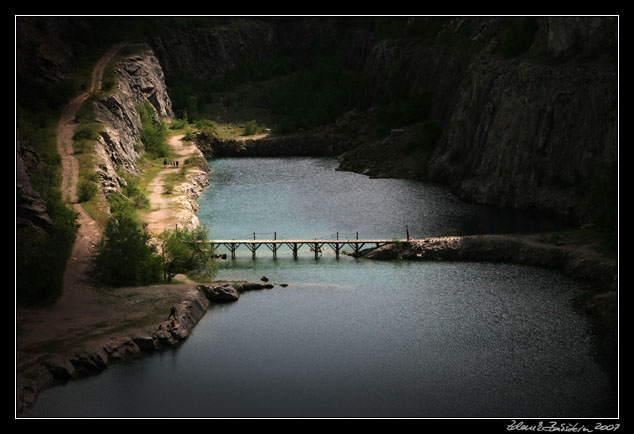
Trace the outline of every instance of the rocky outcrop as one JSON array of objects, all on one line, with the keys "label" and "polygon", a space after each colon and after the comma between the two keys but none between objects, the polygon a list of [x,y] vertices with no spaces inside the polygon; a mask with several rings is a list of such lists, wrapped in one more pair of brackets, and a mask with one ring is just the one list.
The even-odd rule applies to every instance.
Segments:
[{"label": "rocky outcrop", "polygon": [[234,70],[247,61],[258,59],[271,54],[274,40],[273,30],[269,24],[262,21],[251,21],[240,20],[221,26],[196,28],[185,31],[176,30],[156,35],[150,39],[150,44],[161,60],[163,68],[167,74],[184,73],[200,78],[223,73]]},{"label": "rocky outcrop", "polygon": [[239,298],[239,293],[231,284],[227,283],[228,284],[216,285],[201,285],[197,287],[202,291],[208,299],[213,302],[218,302],[237,301]]},{"label": "rocky outcrop", "polygon": [[357,256],[366,258],[387,260],[394,259],[433,261],[437,260],[503,262],[557,269],[571,276],[597,285],[607,291],[616,291],[618,283],[617,278],[617,261],[608,259],[602,256],[589,254],[583,249],[541,242],[528,236],[481,235],[477,236],[436,237],[388,245],[373,249],[362,250]]},{"label": "rocky outcrop", "polygon": [[[418,176],[411,170],[402,171],[404,177],[423,177],[452,185],[457,195],[473,202],[523,208],[533,208],[583,220],[593,213],[588,198],[597,165],[617,162],[617,106],[616,21],[609,17],[546,17],[533,20],[533,33],[517,34],[524,24],[520,18],[512,29],[511,20],[495,17],[449,18],[436,37],[424,43],[394,40],[372,40],[369,34],[359,38],[357,63],[369,83],[367,91],[371,100],[388,89],[390,77],[397,71],[410,92],[428,93],[430,102],[428,118],[440,127],[439,135],[429,152],[410,156],[421,163]],[[397,169],[388,166],[400,167],[411,150],[402,151],[390,143],[369,143],[344,156],[342,167],[399,177]],[[508,47],[525,37],[527,42],[524,51],[510,52]],[[369,160],[364,169],[357,164],[359,154]],[[395,150],[390,158],[388,149]]]},{"label": "rocky outcrop", "polygon": [[[19,416],[23,411],[33,405],[39,392],[56,384],[62,384],[70,380],[102,372],[112,363],[152,353],[177,345],[188,337],[195,326],[205,314],[212,304],[238,300],[240,293],[273,288],[275,284],[251,282],[235,282],[210,285],[199,285],[177,308],[177,322],[175,328],[159,328],[151,327],[130,331],[121,335],[108,337],[105,341],[93,343],[75,353],[65,354],[54,353],[42,355],[29,363],[19,365],[16,376],[16,412]],[[284,288],[288,284],[276,284]]]},{"label": "rocky outcrop", "polygon": [[208,310],[210,303],[201,291],[193,291],[188,298],[177,307],[178,315],[178,322],[175,328],[158,330],[153,327],[137,330],[123,335],[109,337],[107,341],[95,343],[77,353],[63,354],[49,354],[43,355],[30,363],[19,366],[16,375],[16,413],[19,415],[33,404],[39,392],[56,384],[62,384],[70,380],[98,373],[106,369],[110,364],[157,351],[177,345],[189,336],[190,332]]},{"label": "rocky outcrop", "polygon": [[50,232],[53,226],[53,222],[48,214],[46,204],[38,192],[33,189],[28,174],[38,165],[40,160],[36,151],[18,135],[16,142],[16,193],[17,197],[16,206],[16,224],[18,230],[23,229],[34,230],[41,233],[45,233]]},{"label": "rocky outcrop", "polygon": [[103,189],[107,193],[114,191],[120,191],[125,182],[117,173],[118,169],[133,175],[138,173],[137,161],[142,151],[141,130],[141,122],[136,105],[148,102],[152,105],[158,118],[164,118],[173,116],[171,101],[168,95],[161,66],[150,48],[146,47],[138,53],[119,60],[116,65],[117,82],[115,91],[108,95],[93,101],[95,117],[101,122],[100,137],[96,146],[96,171]]},{"label": "rocky outcrop", "polygon": [[[203,292],[210,302],[228,302],[237,301],[241,293],[266,289],[271,289],[275,287],[275,284],[271,283],[243,282],[235,282],[231,283],[227,283],[214,285],[199,285],[198,289]],[[287,287],[289,284],[278,284],[282,287]]]}]

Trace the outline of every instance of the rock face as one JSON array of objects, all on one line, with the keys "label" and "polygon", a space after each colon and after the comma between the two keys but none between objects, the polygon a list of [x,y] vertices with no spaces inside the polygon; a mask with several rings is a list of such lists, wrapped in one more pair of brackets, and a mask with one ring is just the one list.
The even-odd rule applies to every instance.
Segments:
[{"label": "rock face", "polygon": [[[586,197],[598,164],[615,162],[617,158],[617,66],[615,61],[616,25],[613,18],[553,18],[535,19],[535,34],[522,54],[510,55],[504,51],[508,22],[499,18],[457,18],[448,20],[435,39],[426,45],[406,44],[393,40],[372,41],[360,36],[358,44],[365,48],[365,56],[358,56],[357,63],[370,84],[367,90],[371,97],[385,89],[391,71],[401,71],[411,90],[425,92],[430,96],[431,106],[428,117],[440,127],[439,139],[429,150],[425,167],[419,168],[419,177],[450,184],[460,197],[475,202],[523,208],[534,208],[566,216],[582,217],[592,211]],[[344,163],[362,154],[373,159],[366,167],[386,167],[389,176],[398,176],[398,170],[389,170],[389,163],[406,157],[407,152],[399,152],[397,147],[366,144],[344,158]],[[404,170],[405,176],[412,177],[412,170]],[[387,149],[396,150],[391,157]]]},{"label": "rock face", "polygon": [[96,171],[105,192],[119,191],[125,182],[117,173],[117,169],[132,174],[138,173],[137,160],[142,149],[141,132],[141,122],[136,106],[140,103],[149,102],[155,110],[157,117],[163,118],[173,116],[171,101],[168,95],[162,69],[152,50],[146,47],[143,51],[118,61],[116,66],[117,82],[115,92],[94,101],[94,110],[96,118],[103,123],[96,149]]},{"label": "rock face", "polygon": [[24,228],[33,229],[44,234],[53,228],[53,223],[49,216],[45,201],[41,198],[40,194],[32,188],[28,173],[39,164],[40,159],[35,150],[18,135],[16,143],[16,181],[17,195],[18,199],[16,205],[16,222],[18,230]]},{"label": "rock face", "polygon": [[[357,71],[363,83],[361,106],[372,108],[397,85],[403,95],[427,95],[429,104],[410,125],[393,125],[393,133],[376,139],[367,133],[375,127],[371,120],[349,123],[348,132],[333,125],[310,132],[262,140],[204,143],[210,156],[312,156],[341,155],[341,168],[377,177],[400,177],[431,180],[451,185],[457,196],[479,203],[545,211],[582,223],[593,220],[596,206],[592,204],[588,193],[599,184],[602,167],[607,168],[616,185],[617,139],[617,25],[615,17],[448,17],[439,19],[416,17],[403,22],[403,27],[428,29],[419,37],[387,38],[366,29],[356,30],[347,51],[348,67]],[[310,37],[327,39],[337,35],[336,26],[324,19],[322,32],[315,32],[314,20],[307,19],[288,26],[282,22],[269,23],[274,43],[266,48],[276,53],[292,53],[309,46]],[[342,21],[341,27],[355,28],[353,24]],[[247,38],[242,46],[252,47]],[[232,64],[221,57],[223,66]],[[266,27],[258,23],[253,31]]]},{"label": "rock face", "polygon": [[160,58],[164,69],[167,74],[185,72],[196,77],[205,77],[211,74],[221,74],[235,69],[244,62],[262,57],[271,53],[274,36],[271,26],[266,23],[258,21],[239,21],[226,25],[207,28],[198,28],[187,31],[175,31],[155,36],[151,39],[150,43]]}]

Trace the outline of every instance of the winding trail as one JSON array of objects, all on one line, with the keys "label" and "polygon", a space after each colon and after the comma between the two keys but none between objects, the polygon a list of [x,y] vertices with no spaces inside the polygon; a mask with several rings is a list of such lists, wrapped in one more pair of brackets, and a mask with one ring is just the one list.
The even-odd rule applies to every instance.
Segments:
[{"label": "winding trail", "polygon": [[79,175],[79,163],[73,153],[72,138],[77,127],[76,118],[77,112],[90,96],[92,92],[101,90],[104,71],[106,67],[114,57],[126,44],[120,43],[111,48],[105,55],[100,58],[93,69],[90,90],[72,100],[63,111],[59,123],[57,133],[57,148],[62,160],[62,194],[65,201],[71,204],[74,210],[79,213],[77,223],[80,225],[70,258],[68,260],[63,280],[63,289],[62,294],[55,306],[56,309],[73,309],[80,303],[85,302],[90,293],[86,288],[87,284],[86,279],[88,267],[94,254],[95,248],[101,236],[102,230],[94,219],[88,214],[77,200],[77,187]]},{"label": "winding trail", "polygon": [[119,288],[115,291],[94,287],[89,280],[89,267],[102,234],[102,229],[77,201],[77,189],[79,165],[73,153],[72,140],[77,124],[75,119],[77,112],[90,96],[91,92],[100,89],[105,68],[125,44],[121,43],[111,48],[97,63],[93,71],[90,91],[75,98],[66,106],[60,118],[57,133],[57,147],[62,160],[62,194],[64,199],[79,215],[77,222],[81,224],[64,274],[62,294],[54,304],[45,308],[16,308],[16,350],[18,369],[36,361],[44,351],[58,351],[63,346],[95,342],[113,335],[113,331],[127,324],[141,324],[150,312],[157,310],[161,312],[165,303],[177,303],[195,286],[186,279],[184,284],[161,285],[132,288]]}]

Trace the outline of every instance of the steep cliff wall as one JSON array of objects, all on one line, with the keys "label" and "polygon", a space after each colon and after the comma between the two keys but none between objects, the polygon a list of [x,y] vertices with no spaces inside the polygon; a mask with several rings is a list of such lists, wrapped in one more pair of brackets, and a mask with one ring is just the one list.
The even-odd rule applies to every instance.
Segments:
[{"label": "steep cliff wall", "polygon": [[138,174],[137,160],[142,149],[141,132],[141,122],[137,108],[137,104],[148,102],[154,107],[157,116],[163,118],[173,116],[171,101],[167,93],[162,68],[150,47],[145,47],[142,51],[118,61],[116,65],[117,84],[115,90],[110,95],[93,100],[95,116],[102,124],[100,135],[96,148],[96,172],[105,191],[120,191],[121,185],[125,185],[125,181],[117,174],[117,170],[122,170],[130,174]]},{"label": "steep cliff wall", "polygon": [[[348,67],[356,71],[362,86],[358,107],[368,119],[366,125],[347,132],[330,128],[292,136],[294,149],[324,148],[318,135],[325,131],[336,144],[328,148],[342,151],[341,168],[378,176],[427,179],[450,184],[458,196],[475,202],[541,210],[583,221],[592,221],[594,208],[588,195],[593,189],[614,194],[616,182],[618,69],[617,64],[617,21],[615,17],[418,17],[389,21],[399,29],[377,29],[360,20],[306,18],[293,20],[245,21],[216,29],[167,35],[152,42],[166,70],[181,68],[194,74],[230,72],[246,59],[297,53],[319,47],[318,40],[330,42],[339,37],[347,52]],[[288,154],[289,140],[278,140],[279,152],[272,138],[264,143],[239,144],[241,154]],[[374,138],[370,132],[392,108],[409,110],[408,116],[389,125],[398,133]],[[601,185],[606,170],[610,185]]]},{"label": "steep cliff wall", "polygon": [[235,69],[245,61],[262,57],[272,53],[273,45],[273,32],[271,26],[266,23],[258,21],[239,21],[223,26],[176,31],[153,36],[149,42],[160,59],[166,74],[184,72],[194,77],[207,77],[211,75],[224,73]]},{"label": "steep cliff wall", "polygon": [[[588,194],[597,184],[597,166],[614,166],[617,159],[617,104],[616,23],[614,18],[543,17],[513,26],[507,18],[457,18],[450,20],[433,40],[423,43],[383,40],[375,42],[359,65],[371,85],[368,91],[381,92],[391,71],[400,71],[411,92],[427,92],[431,102],[428,118],[440,127],[438,139],[426,156],[426,178],[452,185],[459,196],[476,202],[523,208],[534,208],[580,219],[591,219],[592,209]],[[375,163],[405,158],[402,152],[395,152],[391,159],[387,152],[379,152]],[[350,158],[362,153],[357,150]]]}]

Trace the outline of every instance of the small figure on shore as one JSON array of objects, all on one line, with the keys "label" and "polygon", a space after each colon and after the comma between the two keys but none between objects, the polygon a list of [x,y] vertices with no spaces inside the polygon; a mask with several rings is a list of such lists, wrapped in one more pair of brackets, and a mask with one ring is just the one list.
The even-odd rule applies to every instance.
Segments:
[{"label": "small figure on shore", "polygon": [[163,330],[162,325],[163,324],[159,324],[158,329],[159,330]]},{"label": "small figure on shore", "polygon": [[164,169],[167,165],[167,161],[168,160],[164,159]]},{"label": "small figure on shore", "polygon": [[177,311],[175,307],[173,305],[170,309],[170,313],[167,319],[168,320],[173,317],[175,321],[177,318]]},{"label": "small figure on shore", "polygon": [[175,167],[178,168],[179,166],[179,162],[177,159],[175,162]]}]

